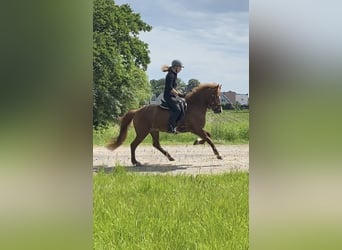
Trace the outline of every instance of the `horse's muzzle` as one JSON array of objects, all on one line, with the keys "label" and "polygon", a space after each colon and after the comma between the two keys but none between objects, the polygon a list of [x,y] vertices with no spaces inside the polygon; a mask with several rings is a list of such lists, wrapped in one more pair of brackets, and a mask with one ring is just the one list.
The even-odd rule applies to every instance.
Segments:
[{"label": "horse's muzzle", "polygon": [[222,111],[222,106],[220,105],[216,106],[215,105],[212,109],[214,113],[221,113]]}]

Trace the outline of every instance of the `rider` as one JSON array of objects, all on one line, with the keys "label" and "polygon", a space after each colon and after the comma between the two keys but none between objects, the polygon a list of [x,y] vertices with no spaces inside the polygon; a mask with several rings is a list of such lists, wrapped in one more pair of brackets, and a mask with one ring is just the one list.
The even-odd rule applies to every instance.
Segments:
[{"label": "rider", "polygon": [[178,133],[176,129],[176,123],[180,118],[182,111],[179,101],[177,100],[177,96],[182,97],[184,97],[184,95],[180,93],[180,92],[176,90],[177,86],[177,75],[184,67],[180,60],[173,60],[171,64],[171,66],[163,66],[162,69],[163,72],[168,72],[165,79],[164,98],[164,99],[170,108],[171,113],[169,119],[168,130],[167,132],[176,134],[177,133]]}]

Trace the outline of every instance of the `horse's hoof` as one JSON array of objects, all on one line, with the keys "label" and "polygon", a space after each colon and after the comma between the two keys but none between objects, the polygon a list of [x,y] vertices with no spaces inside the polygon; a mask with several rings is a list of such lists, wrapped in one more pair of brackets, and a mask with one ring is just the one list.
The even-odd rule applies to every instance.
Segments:
[{"label": "horse's hoof", "polygon": [[132,162],[133,165],[137,167],[142,166],[142,164],[141,163],[137,161],[138,162]]},{"label": "horse's hoof", "polygon": [[170,160],[168,161],[174,161],[176,160],[172,157],[167,158]]},{"label": "horse's hoof", "polygon": [[193,145],[199,145],[199,140],[198,139],[194,141]]},{"label": "horse's hoof", "polygon": [[222,160],[223,158],[219,155],[217,155],[217,159],[218,159]]}]

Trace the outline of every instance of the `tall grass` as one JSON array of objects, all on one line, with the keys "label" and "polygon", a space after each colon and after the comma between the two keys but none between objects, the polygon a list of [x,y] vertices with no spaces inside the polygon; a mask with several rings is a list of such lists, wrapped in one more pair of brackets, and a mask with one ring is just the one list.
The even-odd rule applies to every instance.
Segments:
[{"label": "tall grass", "polygon": [[[210,132],[215,143],[220,144],[248,143],[249,139],[249,110],[239,111],[225,110],[220,114],[215,114],[211,111],[207,112],[205,129]],[[109,128],[93,131],[93,145],[105,145],[111,138],[116,137],[119,133],[119,125],[116,124]],[[196,135],[189,133],[184,133],[175,135],[164,133],[160,133],[160,141],[164,144],[192,143],[197,137]],[[131,143],[135,137],[134,127],[130,126],[128,132],[127,138],[124,144],[127,145]],[[147,136],[143,142],[151,145],[152,141],[151,136]]]},{"label": "tall grass", "polygon": [[141,175],[134,173],[127,173],[120,167],[112,174],[100,173],[94,177],[93,195],[94,203],[93,217],[94,225],[94,233],[93,237],[94,249],[173,249],[248,249],[248,172],[236,172],[219,175],[180,176],[162,175]]},{"label": "tall grass", "polygon": [[249,110],[239,111],[235,111],[227,110],[218,115],[211,112],[208,112],[206,117],[207,121],[205,129],[210,132],[216,143],[248,143],[249,139]]}]

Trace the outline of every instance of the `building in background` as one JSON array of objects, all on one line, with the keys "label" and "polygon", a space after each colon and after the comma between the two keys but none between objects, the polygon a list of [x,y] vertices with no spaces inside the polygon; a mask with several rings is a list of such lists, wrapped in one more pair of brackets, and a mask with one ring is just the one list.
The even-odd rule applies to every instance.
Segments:
[{"label": "building in background", "polygon": [[[235,92],[231,91],[227,91],[229,92],[221,92],[221,103],[223,108],[226,109],[235,109],[236,106],[240,106],[239,107],[248,109],[249,107],[249,101],[248,94],[239,94]],[[162,93],[158,96],[153,95],[148,104],[158,104],[158,105],[162,103],[163,95],[163,93]]]},{"label": "building in background", "polygon": [[242,108],[249,108],[249,99],[248,94],[239,94],[235,92],[231,91],[227,91],[229,92],[222,92],[221,95],[221,100],[223,108],[228,109],[233,109],[237,106],[241,107]]}]

